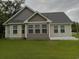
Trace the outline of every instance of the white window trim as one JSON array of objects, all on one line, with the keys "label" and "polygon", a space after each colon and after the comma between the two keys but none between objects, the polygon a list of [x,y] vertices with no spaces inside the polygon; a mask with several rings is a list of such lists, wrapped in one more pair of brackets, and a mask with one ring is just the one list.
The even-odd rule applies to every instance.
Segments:
[{"label": "white window trim", "polygon": [[[63,34],[64,32],[65,34],[65,25],[60,25],[60,33],[62,33],[61,30],[64,30]],[[61,26],[64,26],[62,29]]]},{"label": "white window trim", "polygon": [[[18,32],[18,28],[17,25],[13,25],[13,30],[13,34],[17,34]],[[17,33],[14,33],[15,29],[17,32]],[[14,27],[14,26],[16,26],[16,30]]]},{"label": "white window trim", "polygon": [[[60,33],[59,32],[59,26],[60,25],[54,25],[54,30],[54,34]],[[57,30],[58,32],[56,33],[55,30]],[[55,26],[57,26],[57,28],[55,28]]]},{"label": "white window trim", "polygon": [[[30,34],[34,34],[34,29],[34,25],[33,24],[30,24],[30,25],[28,25],[28,33]],[[29,33],[29,30],[32,29],[33,31],[33,33]],[[31,25],[33,26],[32,28],[29,28],[29,26]]]},{"label": "white window trim", "polygon": [[[58,33],[64,34],[67,31],[65,30],[65,25],[57,25],[58,26],[58,33],[55,33],[55,31],[54,31],[54,34],[58,34]],[[64,31],[65,31],[64,33],[61,32],[61,26],[64,26]],[[54,30],[55,30],[55,27],[54,27]],[[55,26],[55,25],[54,25]]]},{"label": "white window trim", "polygon": [[[44,29],[48,30],[47,29],[47,24],[42,24],[42,30]],[[43,25],[46,25],[46,28],[43,28]],[[46,34],[48,33],[43,33],[43,31],[42,32],[42,34]],[[47,31],[47,32],[48,32],[49,31]]]},{"label": "white window trim", "polygon": [[[28,28],[28,33],[29,33],[29,29],[33,29],[33,33],[32,34],[44,34],[42,31],[42,29],[47,29],[48,30],[47,24],[30,24],[27,26],[32,25],[33,26],[33,28]],[[39,29],[40,30],[40,33],[36,33],[36,29]],[[35,28],[35,25],[39,25],[39,28]],[[42,25],[46,25],[46,28],[42,28]],[[47,33],[44,33],[47,34],[49,32],[47,31]],[[30,33],[31,34],[31,33]]]},{"label": "white window trim", "polygon": [[[36,24],[33,26],[39,25],[39,28],[34,27],[35,28],[34,32],[35,30],[35,34],[40,34],[41,32],[41,28],[40,30],[41,27],[40,24]],[[39,33],[36,33],[36,30],[39,29],[40,31]]]}]

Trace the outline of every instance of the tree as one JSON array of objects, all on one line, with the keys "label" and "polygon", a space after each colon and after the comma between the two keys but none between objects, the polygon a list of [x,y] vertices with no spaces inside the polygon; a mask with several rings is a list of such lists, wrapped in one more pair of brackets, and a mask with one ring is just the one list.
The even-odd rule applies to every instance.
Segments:
[{"label": "tree", "polygon": [[72,27],[72,32],[74,32],[79,33],[79,23],[75,22],[73,22]]},{"label": "tree", "polygon": [[4,36],[4,26],[2,24],[12,16],[22,8],[22,6],[21,6],[24,2],[26,0],[13,0],[15,1],[10,0],[4,1],[0,0],[0,38]]},{"label": "tree", "polygon": [[8,17],[10,17],[20,10],[22,7],[21,5],[23,4],[25,0],[17,0],[11,1],[13,0],[10,0],[6,1],[1,1],[0,4],[0,8],[2,12],[8,15]]},{"label": "tree", "polygon": [[76,25],[77,34],[79,34],[79,24],[77,22]]},{"label": "tree", "polygon": [[4,31],[4,26],[2,25],[3,23],[3,21],[4,23],[6,19],[8,19],[7,15],[6,15],[2,12],[0,10],[0,38],[4,36],[4,34],[3,36],[4,32],[3,29]]}]

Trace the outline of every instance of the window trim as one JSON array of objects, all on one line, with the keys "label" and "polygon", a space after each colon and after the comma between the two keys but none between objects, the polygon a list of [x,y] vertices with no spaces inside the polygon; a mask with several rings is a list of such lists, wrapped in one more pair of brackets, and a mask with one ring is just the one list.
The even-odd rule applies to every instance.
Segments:
[{"label": "window trim", "polygon": [[[57,33],[59,32],[58,27],[58,25],[54,25],[54,33]],[[58,32],[56,32],[56,31],[57,31]]]},{"label": "window trim", "polygon": [[[31,28],[29,24],[28,26],[28,32],[29,34],[33,34],[34,32],[33,33],[34,27],[34,25],[30,25],[32,26]],[[32,32],[29,31],[32,30]]]},{"label": "window trim", "polygon": [[[28,33],[31,34],[33,34],[33,31],[33,29],[29,29],[28,28]],[[32,30],[31,32],[30,30],[31,30]]]},{"label": "window trim", "polygon": [[60,31],[61,33],[65,33],[65,25],[60,25]]},{"label": "window trim", "polygon": [[[41,29],[40,24],[36,24],[35,25],[35,34],[40,34],[41,30],[40,31],[40,27]],[[36,25],[37,25],[39,26],[36,27]]]},{"label": "window trim", "polygon": [[[47,24],[29,24],[28,27],[28,32],[30,34],[47,34],[48,31],[47,30]],[[32,33],[29,32],[31,29],[32,31]],[[42,26],[45,25],[46,27]],[[29,26],[30,26],[30,27],[29,28]]]},{"label": "window trim", "polygon": [[18,30],[17,25],[13,25],[13,34],[17,34],[18,32]]},{"label": "window trim", "polygon": [[[42,24],[42,28],[42,34],[47,34],[47,27],[47,25],[45,24]],[[43,27],[43,25],[45,25],[46,27]],[[43,31],[44,30],[46,30],[46,31]]]}]

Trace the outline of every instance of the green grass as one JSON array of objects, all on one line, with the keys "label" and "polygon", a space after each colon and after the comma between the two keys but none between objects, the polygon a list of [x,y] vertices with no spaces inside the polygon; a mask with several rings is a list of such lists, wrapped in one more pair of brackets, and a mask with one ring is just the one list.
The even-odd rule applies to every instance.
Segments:
[{"label": "green grass", "polygon": [[33,41],[19,40],[0,40],[0,59],[79,59],[79,41]]}]

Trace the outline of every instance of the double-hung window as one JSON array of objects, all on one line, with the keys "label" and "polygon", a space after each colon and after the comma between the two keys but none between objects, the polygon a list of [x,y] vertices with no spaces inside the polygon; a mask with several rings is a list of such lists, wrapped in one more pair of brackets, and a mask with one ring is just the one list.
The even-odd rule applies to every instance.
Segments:
[{"label": "double-hung window", "polygon": [[17,25],[13,25],[13,34],[17,34]]},{"label": "double-hung window", "polygon": [[28,25],[28,33],[33,33],[33,25]]},{"label": "double-hung window", "polygon": [[47,33],[47,25],[43,24],[42,27],[42,33]]},{"label": "double-hung window", "polygon": [[35,33],[40,33],[40,25],[38,24],[36,25],[35,26]]},{"label": "double-hung window", "polygon": [[54,25],[54,33],[58,33],[58,25]]},{"label": "double-hung window", "polygon": [[61,30],[61,33],[65,33],[65,26],[63,25],[60,26]]}]

